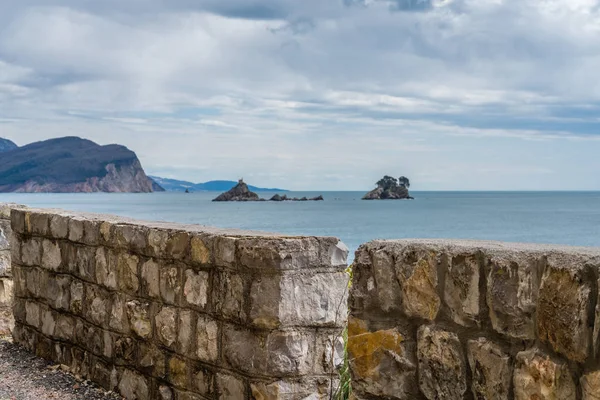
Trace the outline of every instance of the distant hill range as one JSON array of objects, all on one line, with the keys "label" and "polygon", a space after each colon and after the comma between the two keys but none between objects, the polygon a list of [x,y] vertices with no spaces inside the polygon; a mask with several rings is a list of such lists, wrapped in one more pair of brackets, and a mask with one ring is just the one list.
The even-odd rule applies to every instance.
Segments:
[{"label": "distant hill range", "polygon": [[102,146],[91,141],[75,137],[65,137],[37,142],[21,147],[6,139],[0,139],[0,192],[52,192],[56,193],[79,192],[142,192],[165,191],[146,175],[135,153],[123,146],[114,144]]},{"label": "distant hill range", "polygon": [[[187,189],[191,192],[196,191],[228,191],[237,185],[239,183],[234,181],[218,180],[201,183],[195,183],[184,181],[164,178],[153,176],[149,176],[151,178],[167,191],[185,192]],[[248,188],[252,191],[267,192],[276,191],[281,192],[287,190],[275,188],[261,188],[249,185]]]}]

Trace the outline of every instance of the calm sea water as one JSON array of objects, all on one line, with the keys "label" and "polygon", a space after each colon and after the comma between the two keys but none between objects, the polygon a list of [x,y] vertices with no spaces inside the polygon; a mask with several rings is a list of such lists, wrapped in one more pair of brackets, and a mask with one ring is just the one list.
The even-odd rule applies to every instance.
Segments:
[{"label": "calm sea water", "polygon": [[[107,194],[0,194],[0,202],[15,202],[36,207],[51,207],[82,211],[116,214],[140,219],[200,224],[228,228],[239,228],[293,234],[335,236],[340,238],[354,251],[361,244],[373,239],[412,238],[458,238],[562,244],[585,246],[600,246],[600,192],[410,192],[416,199],[412,201],[361,201],[362,192],[290,192],[288,196],[313,196],[324,194],[324,202],[284,202],[214,203],[209,201],[219,193],[203,192],[199,193]],[[261,193],[261,197],[270,197],[273,193]]]}]

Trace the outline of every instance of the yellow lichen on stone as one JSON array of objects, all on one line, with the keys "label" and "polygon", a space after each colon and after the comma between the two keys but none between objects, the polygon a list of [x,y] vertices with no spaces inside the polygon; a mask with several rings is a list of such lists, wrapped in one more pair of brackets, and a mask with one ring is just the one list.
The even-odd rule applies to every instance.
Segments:
[{"label": "yellow lichen on stone", "polygon": [[205,245],[201,238],[194,236],[191,240],[191,256],[193,261],[203,264],[207,264],[210,263],[211,257],[210,251]]},{"label": "yellow lichen on stone", "polygon": [[402,285],[404,310],[409,316],[413,316],[431,320],[435,319],[440,307],[441,301],[437,292],[437,272],[433,264],[434,255],[432,255],[430,260],[426,258],[419,259],[414,267],[411,274],[407,274],[408,271],[400,271],[400,278]]},{"label": "yellow lichen on stone", "polygon": [[404,338],[396,329],[384,330],[373,332],[364,331],[365,326],[363,321],[351,318],[349,325],[349,334],[347,347],[353,372],[358,379],[374,379],[378,377],[379,373],[379,367],[384,356],[391,354],[401,356],[403,352],[402,345]]}]

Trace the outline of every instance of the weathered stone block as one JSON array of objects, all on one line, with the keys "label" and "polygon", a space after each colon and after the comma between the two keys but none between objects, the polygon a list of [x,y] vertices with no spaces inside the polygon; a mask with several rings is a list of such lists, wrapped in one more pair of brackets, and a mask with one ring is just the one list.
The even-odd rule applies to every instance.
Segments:
[{"label": "weathered stone block", "polygon": [[356,391],[375,396],[380,396],[393,399],[408,399],[418,394],[415,352],[411,352],[411,346],[405,347],[406,339],[397,329],[369,331],[365,322],[351,317],[348,326],[348,337],[347,348],[353,380],[353,386]]},{"label": "weathered stone block", "polygon": [[460,342],[456,334],[449,332],[435,329],[429,326],[423,326],[418,330],[417,347],[417,353],[419,369],[419,385],[422,393],[430,400],[453,400],[463,398],[466,391],[466,366]]},{"label": "weathered stone block", "polygon": [[182,286],[181,281],[181,273],[180,268],[173,266],[170,267],[164,267],[160,268],[160,291],[163,301],[169,304],[178,304]]},{"label": "weathered stone block", "polygon": [[480,263],[476,254],[472,255],[466,254],[449,256],[444,292],[444,300],[450,310],[452,319],[457,323],[464,326],[479,325],[480,299],[479,291],[480,271]]},{"label": "weathered stone block", "polygon": [[504,353],[500,347],[484,338],[468,341],[468,350],[467,354],[469,363],[472,373],[472,380],[471,389],[475,399],[496,400],[508,400],[510,397],[510,387],[512,376],[512,369],[510,356]]},{"label": "weathered stone block", "polygon": [[596,371],[587,374],[582,377],[580,381],[583,393],[583,400],[600,400],[600,371]]},{"label": "weathered stone block", "polygon": [[84,246],[78,246],[76,255],[77,259],[77,274],[83,279],[90,282],[95,282],[96,275],[95,270],[95,249],[90,247]]},{"label": "weathered stone block", "polygon": [[268,362],[268,372],[274,376],[289,375],[300,375],[307,374],[314,369],[313,361],[315,352],[314,346],[315,338],[312,334],[290,331],[284,332],[273,332],[269,335],[267,340]]},{"label": "weathered stone block", "polygon": [[95,278],[97,283],[104,286],[109,289],[114,290],[118,289],[117,280],[116,255],[102,247],[96,248],[95,259]]},{"label": "weathered stone block", "polygon": [[158,313],[155,318],[156,334],[160,343],[174,350],[177,337],[177,309],[172,307],[163,307]]},{"label": "weathered stone block", "polygon": [[266,344],[266,338],[263,336],[257,336],[257,333],[249,331],[239,327],[231,325],[225,325],[223,335],[223,354],[228,364],[234,369],[250,374],[264,374],[267,370],[269,358],[268,350]]},{"label": "weathered stone block", "polygon": [[395,263],[396,277],[401,285],[402,303],[402,307],[405,314],[410,317],[416,317],[430,320],[434,320],[438,313],[441,302],[437,290],[438,279],[437,272],[437,254],[432,251],[407,249],[401,257],[397,258]]},{"label": "weathered stone block", "polygon": [[168,378],[170,383],[180,388],[187,388],[189,379],[189,371],[188,364],[184,358],[178,357],[171,357],[168,363],[169,371]]},{"label": "weathered stone block", "polygon": [[29,224],[30,213],[25,210],[21,209],[11,209],[11,225],[12,231],[18,234],[24,234],[28,233],[30,222]]},{"label": "weathered stone block", "polygon": [[214,252],[215,266],[220,267],[231,267],[235,265],[236,259],[236,247],[237,239],[228,237],[217,237],[214,241]]},{"label": "weathered stone block", "polygon": [[195,339],[195,313],[189,310],[183,310],[183,309],[179,311],[178,327],[177,350],[179,354],[183,355],[188,357],[193,354],[193,346]]},{"label": "weathered stone block", "polygon": [[57,239],[64,239],[68,238],[68,234],[69,218],[66,216],[55,214],[50,217],[50,232],[51,236]]},{"label": "weathered stone block", "polygon": [[151,337],[152,331],[152,323],[150,317],[150,304],[146,303],[142,303],[139,301],[135,300],[126,303],[128,319],[130,324],[131,330],[139,337],[143,339],[147,339]]},{"label": "weathered stone block", "polygon": [[78,315],[83,315],[83,305],[84,291],[84,287],[82,282],[77,280],[73,280],[70,287],[70,302],[69,309],[73,314]]},{"label": "weathered stone block", "polygon": [[156,299],[160,297],[159,274],[159,269],[160,267],[158,263],[151,259],[142,264],[142,280],[145,294],[151,298]]},{"label": "weathered stone block", "polygon": [[212,241],[206,237],[198,236],[192,236],[190,243],[190,259],[193,264],[202,265],[209,265],[212,261]]},{"label": "weathered stone block", "polygon": [[45,294],[44,296],[48,304],[55,308],[60,310],[69,311],[70,305],[71,281],[71,277],[67,275],[50,275],[45,285]]},{"label": "weathered stone block", "polygon": [[107,322],[107,318],[110,311],[110,298],[108,292],[99,286],[87,284],[85,287],[85,301],[86,305],[84,308],[85,314],[85,318],[96,325],[105,326]]},{"label": "weathered stone block", "polygon": [[166,244],[166,253],[168,253],[170,257],[180,260],[185,258],[189,252],[190,240],[190,236],[188,232],[175,232],[170,234]]},{"label": "weathered stone block", "polygon": [[183,294],[186,302],[190,305],[205,309],[208,301],[209,281],[209,273],[205,271],[194,272],[196,271],[189,269],[185,271]]},{"label": "weathered stone block", "polygon": [[83,237],[82,242],[90,246],[97,246],[100,242],[101,237],[100,228],[101,222],[99,221],[88,219],[83,220]]},{"label": "weathered stone block", "polygon": [[0,253],[0,277],[12,276],[11,260],[10,251],[6,250],[1,250]]},{"label": "weathered stone block", "polygon": [[550,344],[554,350],[572,360],[583,363],[587,358],[589,353],[591,334],[589,319],[593,305],[591,300],[592,282],[590,273],[582,265],[576,266],[558,266],[550,264],[545,271],[539,293],[538,309],[537,316],[538,334],[541,340]]},{"label": "weathered stone block", "polygon": [[148,235],[145,229],[141,226],[131,225],[116,224],[112,226],[112,238],[117,246],[123,249],[129,249],[140,254],[146,254],[146,250],[148,245],[147,236]]},{"label": "weathered stone block", "polygon": [[69,341],[73,341],[74,337],[75,322],[72,316],[62,314],[58,314],[56,322],[55,333],[56,337],[62,340]]},{"label": "weathered stone block", "polygon": [[136,294],[139,288],[138,269],[139,259],[137,256],[126,253],[119,253],[117,260],[117,268],[118,284],[120,289],[127,293]]},{"label": "weathered stone block", "polygon": [[[378,306],[384,312],[403,311],[402,304],[402,293],[399,282],[396,276],[396,272],[392,255],[385,249],[374,250],[370,255],[369,265],[372,275],[370,278],[370,284],[368,284],[367,291],[375,290]],[[366,249],[367,257],[369,257],[368,251]]]},{"label": "weathered stone block", "polygon": [[25,239],[21,242],[21,260],[24,265],[29,266],[37,266],[41,265],[41,240],[36,238],[31,238]]},{"label": "weathered stone block", "polygon": [[550,400],[556,399],[575,400],[577,391],[572,376],[566,363],[552,359],[538,350],[533,349],[517,354],[513,380],[514,384],[514,396],[515,400],[529,400],[533,399]]},{"label": "weathered stone block", "polygon": [[245,321],[246,318],[245,313],[244,278],[239,274],[224,272],[219,277],[219,284],[218,293],[220,294],[216,306],[216,311],[229,318],[238,321]]},{"label": "weathered stone block", "polygon": [[193,386],[194,391],[204,396],[208,396],[214,393],[214,374],[204,369],[199,369],[193,373],[192,379],[193,383],[192,388]]},{"label": "weathered stone block", "polygon": [[273,275],[269,276],[262,276],[252,282],[250,294],[251,303],[250,314],[250,318],[253,324],[259,327],[269,329],[273,329],[279,326],[281,322],[280,317],[281,279],[281,275]]},{"label": "weathered stone block", "polygon": [[30,213],[29,220],[29,232],[35,235],[43,236],[47,236],[49,229],[49,215],[47,214],[34,212]]},{"label": "weathered stone block", "polygon": [[152,256],[160,256],[164,254],[167,247],[167,243],[169,236],[167,231],[158,229],[149,228],[147,231],[147,237],[148,249]]},{"label": "weathered stone block", "polygon": [[69,241],[74,242],[79,242],[79,243],[83,242],[84,232],[84,220],[78,219],[71,217],[68,222],[69,233],[68,237]]},{"label": "weathered stone block", "polygon": [[166,376],[166,360],[164,352],[154,345],[149,343],[141,342],[140,345],[139,367],[143,369],[144,372],[154,377],[163,378]]},{"label": "weathered stone block", "polygon": [[41,311],[41,330],[44,335],[49,336],[53,336],[55,332],[57,314],[47,307],[43,307]]},{"label": "weathered stone block", "polygon": [[200,361],[213,362],[217,360],[218,356],[219,327],[217,322],[209,317],[199,315],[197,323],[197,356]]},{"label": "weathered stone block", "polygon": [[115,356],[115,363],[118,365],[134,365],[137,361],[137,342],[129,337],[118,336],[114,343],[113,349]]},{"label": "weathered stone block", "polygon": [[112,304],[108,323],[110,328],[122,333],[128,333],[130,328],[127,312],[126,304],[129,300],[124,294],[120,293],[113,293],[111,297]]},{"label": "weathered stone block", "polygon": [[246,384],[240,379],[233,376],[219,373],[216,377],[218,396],[219,400],[237,400],[246,398]]},{"label": "weathered stone block", "polygon": [[512,258],[498,256],[491,259],[489,263],[489,270],[487,278],[487,290],[486,299],[493,328],[498,332],[512,338],[531,340],[535,338],[535,320],[534,315],[536,308],[541,271],[545,261],[541,259],[529,258]]},{"label": "weathered stone block", "polygon": [[144,376],[128,369],[125,369],[118,385],[118,389],[121,395],[127,399],[144,400],[149,400],[149,382]]}]

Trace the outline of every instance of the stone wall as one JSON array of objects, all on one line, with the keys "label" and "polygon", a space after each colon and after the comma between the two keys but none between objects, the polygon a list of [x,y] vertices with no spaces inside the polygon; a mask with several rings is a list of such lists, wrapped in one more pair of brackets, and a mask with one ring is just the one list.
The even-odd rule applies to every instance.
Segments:
[{"label": "stone wall", "polygon": [[338,383],[336,370],[343,361],[342,329],[346,325],[348,277],[345,273],[347,248],[335,238],[290,237],[189,226],[139,222],[104,216],[75,214],[46,210],[12,210],[12,225],[15,238],[12,250],[15,299],[14,312],[16,324],[13,334],[15,340],[41,356],[70,367],[73,372],[119,392],[128,399],[328,399]]},{"label": "stone wall", "polygon": [[355,397],[359,399],[378,399],[577,400],[600,399],[600,307],[598,303],[600,250],[594,249],[475,242],[419,241],[375,241],[359,247],[353,269],[353,286],[351,290],[348,347]]},{"label": "stone wall", "polygon": [[12,330],[14,325],[14,321],[12,313],[13,287],[13,282],[11,268],[10,240],[11,236],[10,209],[17,206],[13,204],[0,204],[0,336],[9,335]]}]

